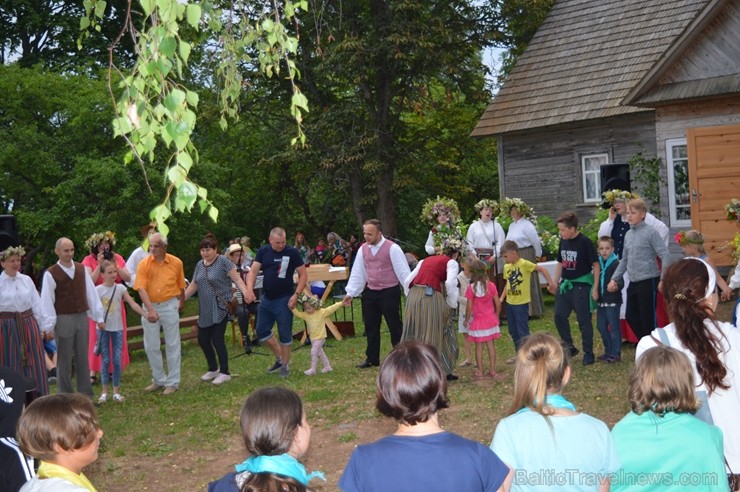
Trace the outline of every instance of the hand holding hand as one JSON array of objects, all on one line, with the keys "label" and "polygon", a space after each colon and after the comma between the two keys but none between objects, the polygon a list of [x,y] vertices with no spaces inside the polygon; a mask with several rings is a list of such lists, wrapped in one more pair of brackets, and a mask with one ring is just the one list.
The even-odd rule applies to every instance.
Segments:
[{"label": "hand holding hand", "polygon": [[618,291],[618,287],[617,283],[613,280],[611,280],[607,286],[607,290],[610,292],[616,292]]}]

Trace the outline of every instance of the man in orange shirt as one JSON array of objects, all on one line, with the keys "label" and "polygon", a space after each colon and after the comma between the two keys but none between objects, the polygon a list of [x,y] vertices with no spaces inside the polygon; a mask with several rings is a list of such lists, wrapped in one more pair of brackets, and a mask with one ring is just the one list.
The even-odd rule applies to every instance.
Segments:
[{"label": "man in orange shirt", "polygon": [[[179,387],[181,358],[180,322],[179,313],[183,308],[185,283],[183,265],[180,259],[167,253],[167,238],[158,232],[150,236],[149,242],[151,254],[142,260],[138,266],[134,288],[138,291],[147,314],[142,320],[144,336],[144,346],[152,371],[153,382],[144,389],[151,392],[164,388],[165,396],[174,393]],[[168,374],[164,372],[162,354],[160,348],[160,327],[164,335]]]}]

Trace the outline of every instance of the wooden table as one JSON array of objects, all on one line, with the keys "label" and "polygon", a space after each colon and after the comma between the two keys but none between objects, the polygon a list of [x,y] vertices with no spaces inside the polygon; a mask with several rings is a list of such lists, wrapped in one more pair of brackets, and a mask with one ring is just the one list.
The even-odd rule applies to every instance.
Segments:
[{"label": "wooden table", "polygon": [[[319,281],[328,282],[325,290],[321,298],[322,305],[324,303],[333,289],[334,285],[337,280],[346,280],[349,275],[349,269],[345,267],[332,267],[327,264],[313,264],[306,268],[308,277],[308,281],[303,291],[308,295],[313,295],[310,289],[310,282]],[[326,325],[337,340],[341,340],[342,337],[332,320],[327,318]],[[305,330],[301,339],[301,343],[305,342],[306,334]]]}]

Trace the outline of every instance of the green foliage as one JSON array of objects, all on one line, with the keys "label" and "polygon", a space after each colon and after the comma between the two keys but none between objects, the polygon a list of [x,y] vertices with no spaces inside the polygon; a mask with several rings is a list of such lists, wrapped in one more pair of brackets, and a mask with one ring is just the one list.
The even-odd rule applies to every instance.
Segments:
[{"label": "green foliage", "polygon": [[590,239],[596,246],[598,238],[598,231],[601,224],[603,222],[607,219],[608,215],[608,210],[602,208],[598,208],[596,214],[591,220],[581,227],[580,231]]},{"label": "green foliage", "polygon": [[662,188],[666,186],[666,181],[661,173],[662,161],[659,157],[647,158],[642,151],[628,159],[631,174],[636,185],[637,190],[642,197],[650,202],[657,210],[660,205],[660,193]]}]

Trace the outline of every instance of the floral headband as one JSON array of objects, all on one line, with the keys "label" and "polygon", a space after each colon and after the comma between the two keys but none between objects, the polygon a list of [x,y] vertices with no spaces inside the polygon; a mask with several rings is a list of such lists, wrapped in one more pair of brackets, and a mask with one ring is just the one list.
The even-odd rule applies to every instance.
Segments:
[{"label": "floral headband", "polygon": [[0,261],[4,262],[9,258],[13,256],[18,256],[22,258],[26,252],[22,246],[15,246],[17,247],[10,246],[0,253]]},{"label": "floral headband", "polygon": [[699,233],[696,238],[688,238],[686,232],[687,231],[679,231],[674,237],[674,242],[679,245],[684,246],[690,244],[695,244],[700,245],[704,243],[704,239]]},{"label": "floral headband", "polygon": [[613,190],[608,190],[602,193],[602,196],[605,202],[612,204],[616,201],[627,201],[633,199],[639,198],[639,196],[635,193],[630,192],[617,189],[611,189]]},{"label": "floral headband", "polygon": [[318,297],[312,295],[308,295],[302,291],[297,300],[301,305],[306,302],[313,306],[314,308],[319,309],[322,303]]},{"label": "floral headband", "polygon": [[730,203],[728,203],[725,207],[726,216],[728,220],[740,220],[740,200],[733,198]]},{"label": "floral headband", "polygon": [[431,199],[426,202],[422,208],[421,219],[428,222],[433,225],[437,223],[436,218],[440,215],[446,215],[448,219],[454,223],[460,215],[459,209],[457,203],[452,198],[441,197],[437,196],[436,199]]},{"label": "floral headband", "polygon": [[86,247],[91,251],[101,243],[104,241],[108,241],[111,246],[115,246],[116,242],[115,235],[112,231],[104,231],[106,232],[92,234],[85,242]]},{"label": "floral headband", "polygon": [[517,208],[523,217],[531,221],[536,220],[536,215],[534,209],[528,205],[522,199],[505,197],[501,204],[501,210],[500,215],[504,217],[510,217],[510,210],[513,208]]},{"label": "floral headband", "polygon": [[442,251],[445,252],[460,253],[464,251],[464,243],[462,237],[451,236],[447,236],[442,243]]},{"label": "floral headband", "polygon": [[485,208],[491,208],[494,214],[497,215],[499,210],[499,205],[496,200],[488,199],[483,199],[476,203],[474,207],[477,212],[479,212]]}]

